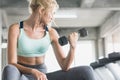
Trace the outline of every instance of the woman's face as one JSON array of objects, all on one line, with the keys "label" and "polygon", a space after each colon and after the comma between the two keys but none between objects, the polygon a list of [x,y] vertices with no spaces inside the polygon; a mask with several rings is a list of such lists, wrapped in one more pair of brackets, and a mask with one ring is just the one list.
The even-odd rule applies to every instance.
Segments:
[{"label": "woman's face", "polygon": [[45,11],[44,11],[43,15],[42,20],[45,24],[46,25],[47,25],[53,21],[51,20],[54,20],[55,11],[54,11],[50,9]]}]

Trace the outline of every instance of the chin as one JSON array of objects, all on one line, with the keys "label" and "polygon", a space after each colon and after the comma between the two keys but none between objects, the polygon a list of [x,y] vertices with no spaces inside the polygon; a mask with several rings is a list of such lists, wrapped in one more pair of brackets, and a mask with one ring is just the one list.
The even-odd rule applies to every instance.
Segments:
[{"label": "chin", "polygon": [[50,22],[46,25],[51,26],[53,24]]}]

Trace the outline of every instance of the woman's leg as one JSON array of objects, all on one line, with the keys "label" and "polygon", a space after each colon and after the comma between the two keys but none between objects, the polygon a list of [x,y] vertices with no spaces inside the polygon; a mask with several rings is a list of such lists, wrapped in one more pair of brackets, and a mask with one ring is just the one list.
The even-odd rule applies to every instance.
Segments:
[{"label": "woman's leg", "polygon": [[95,80],[92,69],[90,68],[92,67],[86,66],[81,66],[79,67],[71,68],[70,70],[66,72],[62,71],[58,71],[51,73],[49,73],[47,74],[48,80]]},{"label": "woman's leg", "polygon": [[57,71],[49,73],[46,74],[48,79],[49,80],[67,80],[66,77],[66,72],[65,72],[61,70],[59,71]]},{"label": "woman's leg", "polygon": [[2,80],[28,80],[27,77],[26,78],[23,74],[22,76],[20,72],[14,65],[7,65],[4,69],[2,75]]},{"label": "woman's leg", "polygon": [[2,80],[19,80],[20,76],[20,72],[19,71],[15,66],[11,65],[7,65],[4,69],[2,75]]},{"label": "woman's leg", "polygon": [[81,67],[77,67],[70,70],[67,74],[67,80],[95,80],[95,79],[92,68],[89,66],[79,66]]},{"label": "woman's leg", "polygon": [[[36,79],[32,76],[34,75],[28,74],[21,74],[19,70],[13,65],[8,65],[4,68],[2,76],[2,80],[34,80]],[[46,71],[46,65],[45,64],[35,65],[28,65],[20,63],[19,64],[24,66],[27,67],[38,69],[40,71],[44,73],[46,73],[47,69]]]}]

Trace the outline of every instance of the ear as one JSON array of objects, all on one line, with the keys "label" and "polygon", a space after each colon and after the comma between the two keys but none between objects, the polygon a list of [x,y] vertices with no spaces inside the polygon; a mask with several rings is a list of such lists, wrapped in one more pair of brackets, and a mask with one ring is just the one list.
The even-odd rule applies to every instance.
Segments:
[{"label": "ear", "polygon": [[39,13],[42,14],[43,14],[44,10],[44,8],[39,7]]}]

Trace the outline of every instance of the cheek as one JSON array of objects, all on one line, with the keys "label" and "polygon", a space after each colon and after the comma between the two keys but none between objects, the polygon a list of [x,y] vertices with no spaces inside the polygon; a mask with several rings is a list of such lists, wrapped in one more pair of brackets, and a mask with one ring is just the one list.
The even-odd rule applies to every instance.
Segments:
[{"label": "cheek", "polygon": [[45,13],[42,18],[42,22],[46,24],[48,24],[52,21],[53,17],[52,19],[53,15],[52,17],[51,13]]},{"label": "cheek", "polygon": [[45,15],[45,20],[47,21],[51,21],[52,17],[51,15]]},{"label": "cheek", "polygon": [[42,21],[45,25],[46,24],[50,23],[50,20],[48,16],[44,16],[42,19]]}]

